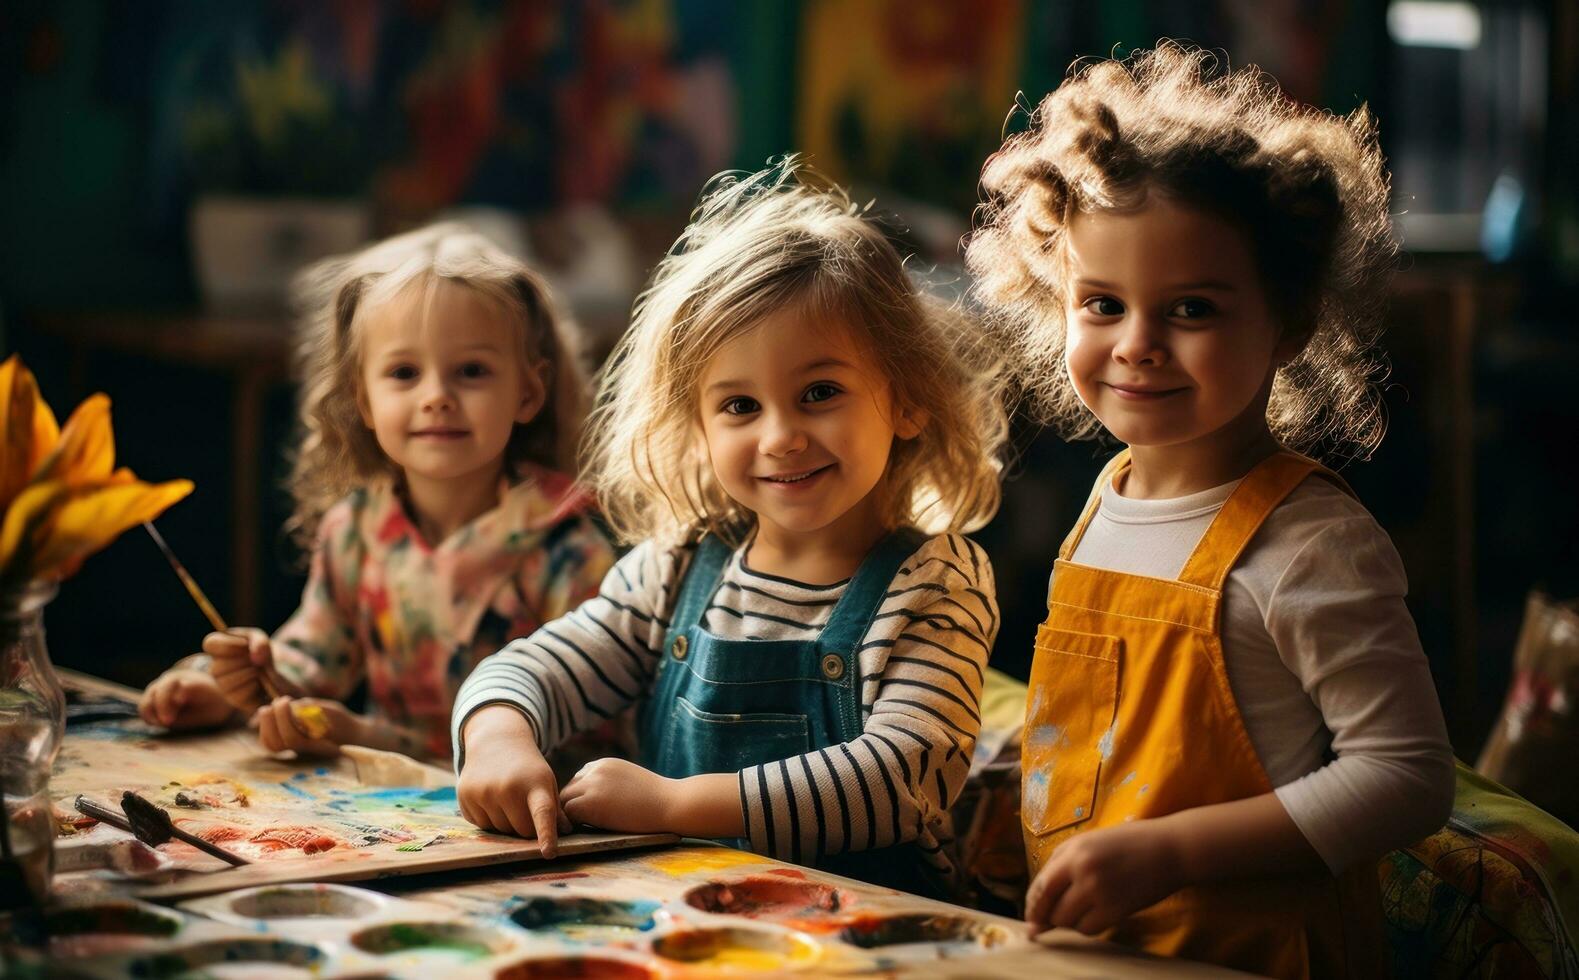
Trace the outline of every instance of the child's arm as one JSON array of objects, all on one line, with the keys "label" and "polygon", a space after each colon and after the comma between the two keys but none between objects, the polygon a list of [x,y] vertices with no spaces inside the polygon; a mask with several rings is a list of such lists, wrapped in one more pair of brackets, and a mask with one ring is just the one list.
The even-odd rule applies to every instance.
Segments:
[{"label": "child's arm", "polygon": [[[737,789],[753,851],[794,861],[825,854],[884,847],[913,840],[952,806],[964,785],[980,725],[980,703],[985,667],[999,626],[993,573],[985,551],[964,536],[950,534],[933,538],[905,564],[888,589],[889,597],[860,647],[890,645],[880,676],[862,681],[878,685],[876,699],[863,719],[863,734],[851,742],[741,772]],[[792,807],[798,811],[798,820],[785,819]]]},{"label": "child's arm", "polygon": [[1057,848],[1027,895],[1027,921],[1098,931],[1182,887],[1215,879],[1282,872],[1326,870],[1334,874],[1433,832],[1449,815],[1453,790],[1452,756],[1428,667],[1403,598],[1406,586],[1402,565],[1386,534],[1358,506],[1340,497],[1350,516],[1329,522],[1284,563],[1268,596],[1256,597],[1277,655],[1318,707],[1332,738],[1333,761],[1262,796],[1078,835]]},{"label": "child's arm", "polygon": [[585,767],[566,787],[561,801],[571,819],[609,829],[636,832],[664,831],[693,836],[749,838],[755,851],[799,862],[823,854],[883,847],[916,839],[928,823],[950,807],[963,785],[980,723],[979,708],[983,671],[998,624],[992,575],[985,553],[967,539],[952,535],[934,540],[912,558],[890,587],[890,597],[863,646],[888,649],[884,669],[871,681],[881,686],[861,735],[849,742],[734,773],[667,779],[622,760],[598,760]]},{"label": "child's arm", "polygon": [[1078,834],[1058,846],[1032,883],[1026,897],[1026,920],[1035,930],[1062,926],[1093,935],[1187,886],[1216,880],[1324,870],[1325,866],[1273,792],[1254,797],[1186,810],[1161,817]]},{"label": "child's arm", "polygon": [[337,503],[322,517],[302,599],[295,613],[267,641],[267,661],[292,689],[284,693],[343,701],[363,678],[365,654],[353,628],[359,614],[357,587],[365,550],[357,528],[358,510],[354,498]]},{"label": "child's arm", "polygon": [[[470,820],[503,832],[534,827],[526,797],[501,776],[511,771],[525,778],[524,764],[538,773],[535,762],[567,736],[612,717],[647,692],[668,624],[663,613],[670,587],[680,568],[681,553],[659,550],[649,542],[639,546],[609,570],[598,594],[571,613],[545,625],[530,637],[516,640],[478,665],[458,693],[452,719],[459,795]],[[491,746],[488,756],[471,765],[468,754],[480,743]],[[545,764],[542,769],[557,809],[557,788]],[[473,720],[481,724],[486,713],[488,723],[474,732]]]}]

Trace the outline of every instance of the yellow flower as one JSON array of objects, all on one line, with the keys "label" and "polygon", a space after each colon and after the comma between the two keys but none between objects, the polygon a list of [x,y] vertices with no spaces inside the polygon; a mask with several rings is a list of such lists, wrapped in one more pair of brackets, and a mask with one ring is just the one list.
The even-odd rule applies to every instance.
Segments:
[{"label": "yellow flower", "polygon": [[85,557],[105,547],[126,529],[152,519],[193,490],[190,481],[178,480],[157,484],[142,483],[129,469],[115,469],[109,398],[99,393],[82,402],[62,429],[40,394],[34,377],[15,354],[0,365],[0,430],[5,436],[0,465],[0,585],[43,579],[60,580],[75,571]]}]

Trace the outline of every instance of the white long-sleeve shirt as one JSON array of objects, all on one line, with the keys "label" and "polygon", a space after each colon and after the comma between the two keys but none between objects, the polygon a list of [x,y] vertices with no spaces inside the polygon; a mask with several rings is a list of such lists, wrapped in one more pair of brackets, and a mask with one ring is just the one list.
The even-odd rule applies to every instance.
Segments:
[{"label": "white long-sleeve shirt", "polygon": [[[965,537],[949,534],[931,538],[903,562],[858,650],[861,736],[849,742],[737,773],[748,838],[754,851],[794,861],[811,863],[818,856],[914,841],[940,875],[954,873],[943,848],[953,837],[948,811],[963,786],[979,726],[983,671],[999,624],[994,581],[986,552]],[[626,555],[605,578],[599,596],[482,662],[459,691],[453,718],[457,772],[464,763],[460,730],[469,714],[490,703],[508,703],[524,713],[543,751],[647,695],[692,548],[660,549],[648,542]],[[810,585],[752,571],[738,549],[732,556],[701,625],[724,639],[811,639],[826,623],[848,583]]]},{"label": "white long-sleeve shirt", "polygon": [[[1448,817],[1454,789],[1453,756],[1427,662],[1405,602],[1407,579],[1392,541],[1360,503],[1323,478],[1306,479],[1272,512],[1231,571],[1224,588],[1221,633],[1227,677],[1251,741],[1285,809],[1334,874],[1360,859],[1372,859],[1436,831]],[[1157,500],[1127,499],[1106,486],[1097,512],[1072,557],[1079,564],[1174,580],[1237,482],[1179,498]]]}]

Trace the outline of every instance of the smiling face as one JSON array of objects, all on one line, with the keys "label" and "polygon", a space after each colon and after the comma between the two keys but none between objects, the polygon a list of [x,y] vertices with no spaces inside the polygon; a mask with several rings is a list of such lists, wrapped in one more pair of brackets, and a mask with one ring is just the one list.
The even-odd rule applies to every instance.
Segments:
[{"label": "smiling face", "polygon": [[702,431],[715,475],[726,494],[757,517],[760,538],[788,539],[800,535],[880,535],[879,490],[895,438],[913,438],[921,429],[910,413],[896,408],[882,371],[848,325],[836,317],[813,317],[794,307],[769,315],[750,330],[726,343],[707,363],[698,386]]},{"label": "smiling face", "polygon": [[369,313],[359,326],[361,347],[360,404],[364,422],[372,429],[381,449],[405,474],[408,481],[447,482],[494,478],[499,474],[514,425],[531,421],[542,406],[546,389],[540,377],[523,363],[516,328],[501,310],[465,287],[441,284],[431,293],[412,287]]},{"label": "smiling face", "polygon": [[1080,399],[1115,437],[1132,447],[1220,450],[1266,437],[1266,404],[1277,365],[1298,350],[1283,339],[1268,305],[1246,237],[1230,222],[1154,193],[1142,209],[1125,213],[1081,213],[1067,226],[1069,274],[1066,367]]}]

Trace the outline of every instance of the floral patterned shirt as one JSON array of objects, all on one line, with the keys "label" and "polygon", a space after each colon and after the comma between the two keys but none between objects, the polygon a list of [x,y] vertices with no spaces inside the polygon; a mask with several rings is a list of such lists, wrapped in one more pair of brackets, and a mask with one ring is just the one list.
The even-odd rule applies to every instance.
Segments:
[{"label": "floral patterned shirt", "polygon": [[450,754],[449,717],[458,688],[481,659],[569,612],[594,595],[616,559],[612,545],[590,518],[592,498],[561,473],[530,467],[522,481],[502,492],[500,504],[434,546],[425,541],[390,481],[356,491],[332,507],[322,519],[300,608],[271,638],[278,671],[310,695],[344,701],[364,678],[369,683],[369,715],[415,730],[423,739],[421,750],[437,758]]}]

